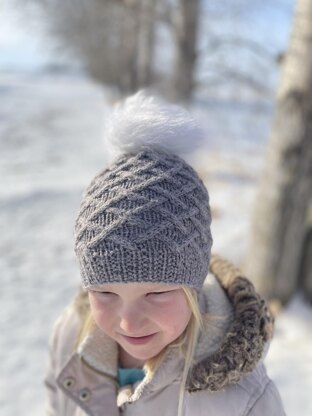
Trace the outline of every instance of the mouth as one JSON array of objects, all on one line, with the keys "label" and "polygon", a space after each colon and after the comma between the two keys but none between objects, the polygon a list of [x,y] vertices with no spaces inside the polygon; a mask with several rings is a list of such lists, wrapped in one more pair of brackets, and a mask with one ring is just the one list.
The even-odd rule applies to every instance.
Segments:
[{"label": "mouth", "polygon": [[123,338],[128,342],[134,345],[140,345],[148,343],[156,334],[156,333],[145,336],[137,337],[129,337],[131,336],[122,335]]}]

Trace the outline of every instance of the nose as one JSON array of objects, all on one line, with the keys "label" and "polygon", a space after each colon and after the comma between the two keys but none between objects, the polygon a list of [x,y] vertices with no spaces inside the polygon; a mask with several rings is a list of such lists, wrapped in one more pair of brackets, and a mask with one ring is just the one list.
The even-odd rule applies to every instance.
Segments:
[{"label": "nose", "polygon": [[146,325],[148,320],[144,314],[142,310],[141,311],[134,307],[129,306],[123,308],[120,314],[120,324],[119,322],[120,329],[124,335],[134,336],[138,336],[143,335],[142,333],[147,325]]}]

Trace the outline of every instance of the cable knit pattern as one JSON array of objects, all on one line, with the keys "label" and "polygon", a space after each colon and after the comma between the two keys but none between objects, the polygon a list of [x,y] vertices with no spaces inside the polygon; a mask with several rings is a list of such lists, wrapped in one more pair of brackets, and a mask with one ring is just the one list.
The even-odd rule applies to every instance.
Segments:
[{"label": "cable knit pattern", "polygon": [[178,156],[159,150],[147,148],[135,154],[128,154],[120,157],[115,163],[95,177],[87,189],[82,202],[76,223],[76,239],[75,250],[79,260],[84,287],[111,282],[162,282],[176,284],[184,284],[200,289],[208,271],[212,240],[210,230],[211,217],[210,213],[208,192],[195,170]]}]

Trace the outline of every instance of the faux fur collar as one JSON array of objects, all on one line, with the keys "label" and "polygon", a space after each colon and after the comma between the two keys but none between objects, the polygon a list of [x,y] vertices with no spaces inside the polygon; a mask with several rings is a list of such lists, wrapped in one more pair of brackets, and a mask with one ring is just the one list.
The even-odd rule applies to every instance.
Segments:
[{"label": "faux fur collar", "polygon": [[[236,383],[246,374],[252,371],[257,365],[265,353],[265,347],[272,335],[273,329],[273,319],[269,312],[264,300],[257,294],[251,282],[242,276],[241,272],[227,261],[217,256],[212,256],[210,267],[210,273],[207,277],[199,297],[200,307],[202,312],[204,326],[200,336],[195,354],[195,363],[190,373],[187,384],[187,388],[189,392],[206,389],[216,391],[223,389],[228,384]],[[78,347],[78,352],[86,363],[98,371],[116,377],[118,360],[117,344],[96,328]],[[134,395],[133,400],[139,397],[143,389],[151,389],[160,388],[174,380],[181,372],[181,359],[177,359],[171,350],[167,355],[161,366],[152,378],[146,377],[140,384]],[[82,313],[88,306],[87,296],[82,293],[77,297],[76,305]]]},{"label": "faux fur collar", "polygon": [[218,256],[213,256],[210,265],[210,270],[220,283],[228,298],[233,308],[233,319],[217,351],[198,362],[192,369],[188,382],[187,390],[192,391],[206,389],[213,391],[220,390],[229,384],[236,383],[246,374],[251,372],[257,365],[265,353],[265,346],[272,337],[273,331],[273,318],[265,302],[256,292],[252,283],[242,275],[240,271],[227,261]]}]

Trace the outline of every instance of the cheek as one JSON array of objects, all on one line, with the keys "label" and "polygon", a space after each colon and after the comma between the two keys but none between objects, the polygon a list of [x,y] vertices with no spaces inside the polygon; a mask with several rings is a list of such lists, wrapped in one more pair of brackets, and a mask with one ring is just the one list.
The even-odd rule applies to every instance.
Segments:
[{"label": "cheek", "polygon": [[96,323],[104,332],[109,333],[111,330],[114,324],[115,319],[114,316],[113,308],[109,307],[109,305],[105,305],[104,303],[98,302],[90,302],[91,312],[93,318]]},{"label": "cheek", "polygon": [[190,319],[192,313],[186,301],[182,300],[171,303],[159,309],[158,314],[155,314],[155,320],[159,326],[165,330],[169,334],[175,335],[178,333],[179,335],[183,332],[187,325]]}]

